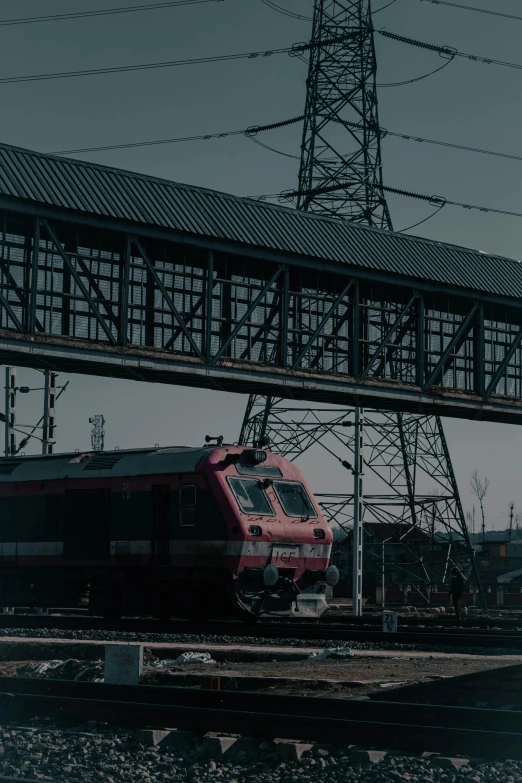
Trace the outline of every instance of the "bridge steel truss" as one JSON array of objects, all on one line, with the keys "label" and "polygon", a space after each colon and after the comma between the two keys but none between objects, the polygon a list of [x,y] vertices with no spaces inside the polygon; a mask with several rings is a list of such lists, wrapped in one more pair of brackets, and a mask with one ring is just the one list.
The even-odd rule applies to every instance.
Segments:
[{"label": "bridge steel truss", "polygon": [[189,385],[342,404],[519,423],[522,416],[522,309],[518,300],[356,267],[200,237],[190,237],[141,225],[131,226],[63,211],[58,218],[36,204],[21,211],[0,211],[0,360],[7,364]]}]

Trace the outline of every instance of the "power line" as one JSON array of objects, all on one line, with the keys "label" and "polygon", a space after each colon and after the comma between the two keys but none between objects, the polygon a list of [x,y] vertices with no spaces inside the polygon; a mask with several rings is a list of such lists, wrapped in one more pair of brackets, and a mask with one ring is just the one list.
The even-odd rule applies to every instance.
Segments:
[{"label": "power line", "polygon": [[[420,143],[426,143],[455,149],[475,153],[504,158],[513,160],[522,161],[522,156],[477,148],[467,145],[463,145],[420,137],[392,131],[385,128],[381,127],[381,138],[385,138],[388,136],[398,138],[403,140],[412,141]],[[355,129],[359,130],[363,127],[356,123],[346,123]]]},{"label": "power line", "polygon": [[140,147],[170,144],[176,143],[227,137],[227,136],[244,135],[246,131],[241,130],[218,133],[171,138],[119,144],[107,145],[102,146],[50,151],[50,154],[64,155],[113,150]]},{"label": "power line", "polygon": [[181,60],[142,64],[73,71],[0,78],[0,84],[51,80],[84,76],[104,75],[115,73],[122,73],[185,66],[199,64],[205,64],[223,61],[230,61],[244,59],[254,59],[258,57],[267,57],[276,54],[291,53],[291,48],[269,50],[261,52],[240,53],[236,54]]},{"label": "power line", "polygon": [[[105,151],[150,146],[163,145],[186,142],[215,139],[241,135],[247,135],[252,141],[257,133],[273,130],[278,128],[297,123],[303,120],[303,115],[291,119],[266,125],[254,126],[245,129],[214,133],[134,142],[69,149],[55,150],[49,153],[63,155]],[[429,144],[474,153],[497,157],[522,162],[522,156],[448,142],[392,131],[381,127],[381,138],[392,137],[412,142]],[[362,126],[356,123],[346,122],[348,126],[356,130],[361,130]],[[270,148],[273,151],[286,156],[289,154]]]},{"label": "power line", "polygon": [[312,17],[308,16],[301,15],[297,13],[288,10],[281,7],[271,0],[262,0],[263,3],[268,7],[284,15],[301,20],[308,21],[312,21]]},{"label": "power line", "polygon": [[431,76],[437,73],[448,66],[449,64],[453,62],[454,58],[453,56],[448,58],[442,65],[431,71],[418,77],[410,79],[397,82],[377,84],[376,87],[381,88],[402,86],[407,85],[418,82]]},{"label": "power line", "polygon": [[35,17],[6,19],[7,20],[0,20],[0,27],[52,22],[94,17],[123,14],[128,13],[163,9],[202,3],[215,2],[222,2],[225,0],[172,0],[168,2],[155,3],[150,5],[128,6],[111,9],[102,9],[95,11],[85,11]]},{"label": "power line", "polygon": [[[153,63],[80,70],[76,71],[71,71],[0,78],[0,84],[27,82],[79,77],[83,76],[104,75],[108,74],[167,68],[181,66],[247,59],[265,58],[273,55],[284,54],[295,56],[319,46],[316,42],[295,43],[290,47],[268,50],[217,56]],[[347,34],[336,36],[321,42],[321,46],[326,44],[339,43],[353,36],[352,32]]]},{"label": "power line", "polygon": [[[312,17],[302,15],[284,8],[275,3],[274,0],[261,0],[266,6],[277,12],[292,18],[294,18],[305,21],[312,21]],[[391,0],[387,4],[373,11],[372,15],[376,16],[374,15],[394,4],[397,0]]]},{"label": "power line", "polygon": [[429,2],[436,5],[442,5],[464,10],[486,14],[503,18],[522,21],[522,17],[515,15],[474,7],[451,2],[447,0],[420,0],[420,2]]},{"label": "power line", "polygon": [[379,30],[378,33],[387,38],[413,46],[435,52],[452,58],[457,57],[461,57],[473,61],[496,65],[509,68],[522,70],[522,64],[514,63],[462,52],[452,47],[435,45],[413,39],[383,30]]},{"label": "power line", "polygon": [[390,136],[410,141],[421,143],[426,143],[449,148],[475,153],[498,157],[513,160],[522,161],[522,156],[477,148],[466,145],[461,145],[453,143],[430,139],[417,136],[412,136],[396,132],[381,129],[382,137]]},{"label": "power line", "polygon": [[[440,196],[423,194],[383,185],[382,190],[389,193],[430,203],[432,205],[441,208],[448,205],[460,207],[465,209],[516,217],[522,218],[522,213],[490,207],[485,207],[467,203],[450,200]],[[332,193],[338,190],[344,190],[352,184],[348,181],[338,183],[334,185],[318,188],[308,191],[288,191],[278,194],[281,200],[290,200],[299,196],[309,196]],[[264,198],[273,197],[271,196],[265,196]]]},{"label": "power line", "polygon": [[390,6],[394,4],[397,0],[391,0],[388,3],[375,10],[372,11],[372,17],[373,17],[378,13],[386,9]]},{"label": "power line", "polygon": [[435,211],[423,219],[409,226],[399,230],[396,230],[396,233],[404,233],[413,229],[427,222],[437,215],[441,211],[445,204],[442,204],[434,210]]},{"label": "power line", "polygon": [[149,146],[200,140],[207,140],[215,138],[222,138],[230,136],[245,135],[251,138],[256,134],[260,132],[272,130],[288,126],[299,122],[304,119],[304,114],[299,116],[275,123],[251,126],[245,129],[218,133],[172,138],[168,139],[144,141],[125,144],[107,145],[95,147],[63,150],[55,151],[49,154],[67,154],[91,152],[136,147]]},{"label": "power line", "polygon": [[516,217],[522,217],[522,213],[495,208],[479,206],[477,205],[450,200],[443,197],[433,196],[426,195],[386,186],[382,188],[387,192],[427,202],[435,206],[439,205],[444,206],[448,205],[460,207],[465,209],[489,213],[499,214]]}]

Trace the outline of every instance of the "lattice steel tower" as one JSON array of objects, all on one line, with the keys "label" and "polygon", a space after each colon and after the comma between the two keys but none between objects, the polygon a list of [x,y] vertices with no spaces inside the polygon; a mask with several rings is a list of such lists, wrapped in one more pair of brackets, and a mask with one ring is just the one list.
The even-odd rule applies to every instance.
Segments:
[{"label": "lattice steel tower", "polygon": [[[333,215],[375,227],[392,229],[390,214],[382,189],[382,168],[376,84],[377,67],[370,4],[370,0],[319,0],[315,2],[309,66],[299,181],[298,209]],[[331,186],[341,186],[334,191],[320,194],[314,191]],[[351,150],[345,153],[348,140]]]},{"label": "lattice steel tower", "polygon": [[[301,157],[297,209],[334,216],[381,229],[392,229],[391,217],[382,189],[382,169],[376,79],[377,70],[370,0],[315,0]],[[366,410],[365,423],[365,461],[368,472],[376,480],[378,493],[365,495],[365,523],[383,524],[390,540],[400,548],[401,567],[391,563],[386,566],[387,586],[411,586],[428,601],[432,587],[446,580],[449,567],[454,564],[464,565],[480,586],[459,494],[440,418]],[[297,408],[286,400],[252,395],[248,401],[239,442],[248,444],[266,435],[272,440],[272,448],[293,460],[312,448],[320,447],[345,467],[352,463],[356,432],[345,429],[353,412],[347,409]],[[353,494],[319,496],[327,517],[343,526],[353,524]],[[364,329],[372,330],[377,308],[368,309]],[[423,545],[422,536],[429,536],[433,544],[430,553]],[[393,378],[393,352],[387,360]],[[369,551],[374,558],[380,553]]]}]

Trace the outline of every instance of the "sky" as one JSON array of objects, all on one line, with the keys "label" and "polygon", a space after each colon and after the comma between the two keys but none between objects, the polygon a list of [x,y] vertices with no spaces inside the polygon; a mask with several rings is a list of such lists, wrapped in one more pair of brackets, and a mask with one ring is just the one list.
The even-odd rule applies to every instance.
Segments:
[{"label": "sky", "polygon": [[[276,55],[250,59],[107,75],[0,85],[2,100],[1,142],[42,151],[49,151],[222,132],[283,120],[303,113],[307,67],[298,58]],[[195,58],[280,48],[310,38],[310,23],[277,13],[259,0],[220,0],[167,9],[39,24],[1,26],[4,20],[42,15],[42,0],[0,0],[0,78],[6,77]],[[106,447],[127,448],[148,445],[198,445],[206,434],[223,434],[228,442],[237,439],[246,399],[238,395],[85,376],[60,376],[60,383],[71,382],[58,408],[58,451],[90,448],[90,415],[103,412],[107,422]],[[521,70],[457,58],[439,73],[404,86],[378,88],[381,126],[404,134],[522,156]],[[277,192],[296,187],[298,160],[275,154],[240,135],[222,139],[81,154],[77,158],[246,196]],[[522,212],[522,162],[389,137],[382,143],[384,183],[397,188],[503,210]],[[522,64],[520,45],[522,22],[435,4],[429,0],[398,0],[374,16],[375,27],[434,44],[452,46],[460,51]],[[506,527],[510,501],[522,512],[522,484],[520,477],[522,430],[514,426],[447,419],[446,433],[465,509],[471,509],[470,477],[475,469],[491,480],[485,503],[489,527]],[[410,233],[521,259],[522,219],[446,206],[440,213]],[[415,79],[442,65],[440,55],[376,36],[379,85]],[[317,492],[349,492],[345,479],[321,457],[310,454],[304,462],[308,479]],[[149,0],[45,0],[45,14],[115,8],[125,5],[153,5]],[[398,196],[388,200],[395,229],[401,230],[429,216],[434,210],[427,204]],[[297,125],[263,135],[262,141],[285,153],[298,154],[301,128]],[[41,416],[41,391],[19,397],[18,422],[33,423]],[[477,8],[522,16],[521,0],[472,0]],[[283,8],[310,16],[314,0],[276,0]],[[19,383],[41,387],[41,376],[32,370],[18,369]],[[386,3],[373,0],[374,11]]]}]

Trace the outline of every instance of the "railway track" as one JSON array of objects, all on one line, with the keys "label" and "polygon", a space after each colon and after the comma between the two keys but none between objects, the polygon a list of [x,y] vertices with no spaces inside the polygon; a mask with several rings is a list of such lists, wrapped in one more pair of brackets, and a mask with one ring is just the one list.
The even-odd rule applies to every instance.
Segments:
[{"label": "railway track", "polygon": [[[522,611],[518,612],[505,613],[499,617],[493,617],[475,611],[459,620],[451,614],[434,615],[410,614],[406,613],[401,615],[399,606],[394,608],[399,613],[399,622],[402,627],[415,628],[467,628],[488,630],[522,630]],[[320,618],[278,618],[281,622],[309,623],[330,625],[336,623],[340,623],[347,627],[380,627],[382,623],[381,613],[367,614],[357,617],[348,612],[341,613],[333,609]],[[14,615],[0,615],[0,620],[15,617],[67,617],[101,619],[90,614],[87,609],[81,608],[74,609],[70,608],[63,609],[58,608],[51,610],[52,615],[37,615],[32,611],[24,609],[14,609]],[[270,622],[279,620],[277,618],[270,618]]]},{"label": "railway track", "polygon": [[174,635],[184,634],[192,636],[197,635],[208,637],[239,637],[301,640],[310,642],[320,640],[343,642],[417,644],[429,646],[460,647],[498,648],[522,651],[522,631],[499,629],[461,628],[411,628],[401,625],[397,634],[384,633],[378,628],[349,625],[342,623],[311,622],[261,621],[255,624],[223,621],[210,622],[197,624],[180,621],[161,622],[151,619],[125,619],[117,621],[108,621],[87,616],[67,616],[6,615],[0,617],[0,633],[14,629],[38,630],[42,629],[75,632],[103,632]]},{"label": "railway track", "polygon": [[278,737],[293,740],[308,740],[342,745],[361,744],[384,749],[399,749],[403,751],[427,751],[494,758],[522,759],[522,713],[475,708],[315,698],[144,686],[121,686],[63,681],[33,680],[2,677],[0,681],[0,712],[3,720],[24,720],[40,717],[72,721],[96,720],[127,727],[154,728],[172,727],[199,732],[217,732],[272,739]]}]

